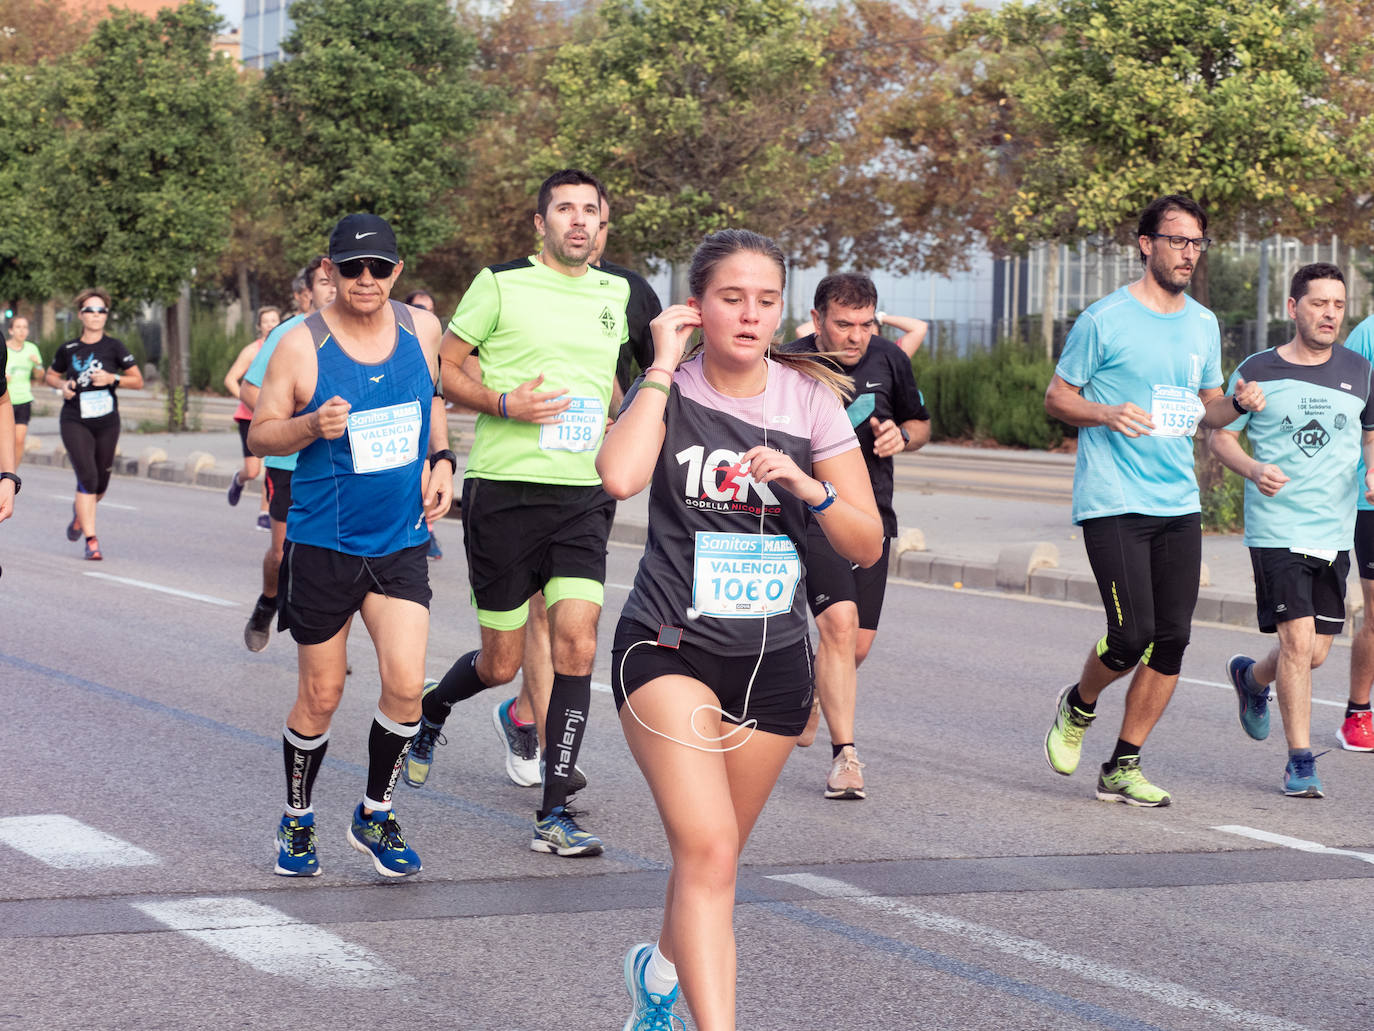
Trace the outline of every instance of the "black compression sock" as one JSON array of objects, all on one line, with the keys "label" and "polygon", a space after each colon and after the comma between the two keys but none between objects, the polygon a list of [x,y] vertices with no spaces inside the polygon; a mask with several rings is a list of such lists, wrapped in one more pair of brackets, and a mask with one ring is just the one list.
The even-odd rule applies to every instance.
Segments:
[{"label": "black compression sock", "polygon": [[1371,704],[1367,702],[1362,704],[1352,702],[1348,702],[1345,714],[1347,718],[1358,712],[1364,712],[1371,711]]},{"label": "black compression sock", "polygon": [[327,749],[328,732],[311,736],[303,735],[293,730],[288,725],[283,732],[283,750],[287,787],[287,807],[299,811],[308,810],[311,806],[311,798],[314,782]]},{"label": "black compression sock", "polygon": [[425,696],[423,703],[423,715],[429,722],[441,725],[446,719],[453,705],[475,695],[488,687],[477,673],[475,664],[479,651],[475,650],[460,657],[440,681],[438,687]]},{"label": "black compression sock", "polygon": [[368,770],[365,803],[388,804],[406,756],[420,723],[399,723],[387,717],[378,709],[371,724],[368,746]]},{"label": "black compression sock", "polygon": [[1066,699],[1071,708],[1075,708],[1085,713],[1095,713],[1095,702],[1089,703],[1083,700],[1079,692],[1079,685],[1075,684],[1071,689]]},{"label": "black compression sock", "polygon": [[1123,739],[1118,738],[1116,746],[1110,761],[1110,765],[1115,766],[1120,765],[1123,759],[1132,758],[1140,759],[1141,746],[1128,742]]},{"label": "black compression sock", "polygon": [[585,729],[590,702],[591,675],[571,676],[555,672],[545,724],[544,785],[540,818],[546,816],[555,808],[566,804],[568,781],[576,763]]},{"label": "black compression sock", "polygon": [[269,596],[265,594],[260,594],[259,598],[256,603],[258,607],[268,608],[275,610],[277,606],[277,600],[275,595]]},{"label": "black compression sock", "polygon": [[852,742],[838,744],[832,743],[832,760],[838,757],[843,748],[848,747],[854,747],[854,743]]}]

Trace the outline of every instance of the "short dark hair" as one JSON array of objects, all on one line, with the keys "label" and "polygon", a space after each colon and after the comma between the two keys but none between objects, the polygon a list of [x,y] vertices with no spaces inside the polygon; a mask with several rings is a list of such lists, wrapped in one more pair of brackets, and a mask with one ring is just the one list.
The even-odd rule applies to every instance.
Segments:
[{"label": "short dark hair", "polygon": [[[1179,194],[1168,194],[1158,198],[1145,208],[1140,217],[1137,233],[1137,243],[1140,236],[1151,236],[1158,231],[1160,225],[1166,215],[1172,211],[1181,211],[1193,217],[1198,221],[1201,231],[1205,234],[1208,224],[1207,215],[1200,205],[1189,197]],[[1146,261],[1145,252],[1141,249],[1139,254],[1142,264]]]},{"label": "short dark hair", "polygon": [[76,306],[79,308],[84,305],[86,301],[93,297],[100,299],[108,310],[112,305],[111,295],[101,287],[92,287],[83,290],[76,297]]},{"label": "short dark hair", "polygon": [[302,271],[305,282],[305,288],[308,290],[313,289],[315,273],[320,269],[325,258],[323,255],[316,255],[305,267]]},{"label": "short dark hair", "polygon": [[596,188],[599,199],[606,195],[605,189],[598,179],[587,173],[577,169],[564,169],[550,175],[540,186],[538,194],[536,211],[541,217],[546,215],[553,191],[556,187],[566,185],[589,185]]},{"label": "short dark hair", "polygon": [[432,302],[434,299],[433,295],[427,290],[418,290],[411,293],[404,298],[404,303],[413,306],[416,299],[422,296],[429,297]]},{"label": "short dark hair", "polygon": [[1299,268],[1294,274],[1291,281],[1289,295],[1295,301],[1300,300],[1306,293],[1309,285],[1312,281],[1326,279],[1334,280],[1344,284],[1345,279],[1340,268],[1333,264],[1320,262],[1305,265]]},{"label": "short dark hair", "polygon": [[855,273],[842,273],[825,276],[818,284],[815,292],[813,308],[824,315],[831,303],[850,308],[877,307],[877,291],[873,281],[868,276]]}]

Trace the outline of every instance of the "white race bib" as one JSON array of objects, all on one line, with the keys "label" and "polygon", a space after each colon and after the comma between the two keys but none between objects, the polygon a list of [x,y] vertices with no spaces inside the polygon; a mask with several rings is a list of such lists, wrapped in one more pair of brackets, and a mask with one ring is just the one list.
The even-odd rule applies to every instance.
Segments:
[{"label": "white race bib", "polygon": [[562,414],[560,423],[540,425],[539,445],[542,450],[560,450],[578,452],[595,450],[600,444],[604,423],[604,409],[598,397],[572,397],[570,407]]},{"label": "white race bib", "polygon": [[422,411],[420,402],[413,401],[385,407],[350,413],[348,417],[348,432],[355,473],[372,473],[405,466],[419,458]]},{"label": "white race bib", "polygon": [[80,415],[81,419],[92,419],[101,417],[111,414],[114,410],[114,397],[112,392],[108,389],[82,391],[78,394]]},{"label": "white race bib", "polygon": [[1333,564],[1339,554],[1339,550],[1333,549],[1309,548],[1293,547],[1289,549],[1291,553],[1313,557]]},{"label": "white race bib", "polygon": [[768,535],[698,531],[695,535],[693,606],[700,614],[722,618],[757,618],[784,614],[791,610],[797,585],[801,575],[801,563],[791,539],[785,535]]},{"label": "white race bib", "polygon": [[1205,412],[1205,407],[1194,391],[1181,387],[1155,384],[1152,389],[1152,402],[1151,417],[1154,424],[1153,436],[1190,437],[1194,435],[1199,421]]}]

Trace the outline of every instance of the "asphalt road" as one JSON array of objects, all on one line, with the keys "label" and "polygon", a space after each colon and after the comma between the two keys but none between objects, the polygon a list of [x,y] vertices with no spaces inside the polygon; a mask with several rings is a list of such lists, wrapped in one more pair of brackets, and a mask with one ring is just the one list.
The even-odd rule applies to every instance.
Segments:
[{"label": "asphalt road", "polygon": [[[427,788],[398,788],[398,815],[426,865],[416,879],[385,883],[344,841],[345,822],[363,787],[367,722],[375,705],[376,663],[361,627],[354,628],[351,679],[316,790],[324,876],[304,883],[273,876],[271,842],[283,795],[280,731],[295,688],[294,648],[283,638],[256,656],[241,644],[267,536],[252,530],[252,504],[229,510],[218,492],[119,478],[100,512],[104,563],[85,563],[61,532],[70,508],[70,473],[27,466],[18,517],[0,527],[0,691],[8,716],[0,727],[7,790],[0,806],[0,1027],[92,1029],[438,1027],[493,1031],[620,1028],[627,1012],[619,965],[627,945],[655,936],[668,853],[649,795],[622,741],[609,694],[597,692],[582,763],[590,778],[584,823],[609,843],[605,857],[567,861],[527,850],[535,792],[506,782],[485,696],[456,709]],[[1374,1026],[1366,989],[1374,943],[1364,901],[1374,869],[1374,833],[1368,811],[1374,756],[1333,751],[1318,762],[1329,796],[1316,802],[1281,796],[1282,740],[1253,743],[1240,731],[1221,667],[1229,654],[1265,647],[1258,633],[1197,625],[1178,694],[1145,753],[1146,770],[1177,799],[1169,809],[1139,810],[1094,800],[1094,765],[1111,751],[1121,692],[1105,696],[1078,775],[1064,779],[1047,770],[1040,745],[1056,694],[1100,632],[1100,614],[1085,607],[893,582],[875,652],[862,672],[858,740],[871,795],[864,803],[825,802],[826,735],[788,764],[744,856],[737,913],[740,1028],[758,1031],[801,1029],[1225,1029],[1354,1031]],[[476,642],[456,524],[442,527],[448,557],[437,564],[429,668],[436,673]],[[1333,740],[1349,653],[1343,642],[1317,676],[1314,724],[1322,747]],[[609,638],[638,550],[613,545],[596,681],[608,683]]]}]

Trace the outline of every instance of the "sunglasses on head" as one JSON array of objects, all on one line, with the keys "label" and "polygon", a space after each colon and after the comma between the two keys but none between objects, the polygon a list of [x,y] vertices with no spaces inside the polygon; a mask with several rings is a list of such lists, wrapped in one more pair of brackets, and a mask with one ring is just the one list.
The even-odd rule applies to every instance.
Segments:
[{"label": "sunglasses on head", "polygon": [[335,265],[341,275],[347,279],[355,279],[362,275],[365,268],[375,279],[384,279],[389,278],[396,267],[395,263],[377,257],[362,257],[336,262]]},{"label": "sunglasses on head", "polygon": [[107,314],[109,310],[105,307],[97,306],[87,306],[80,309],[80,314]]}]

